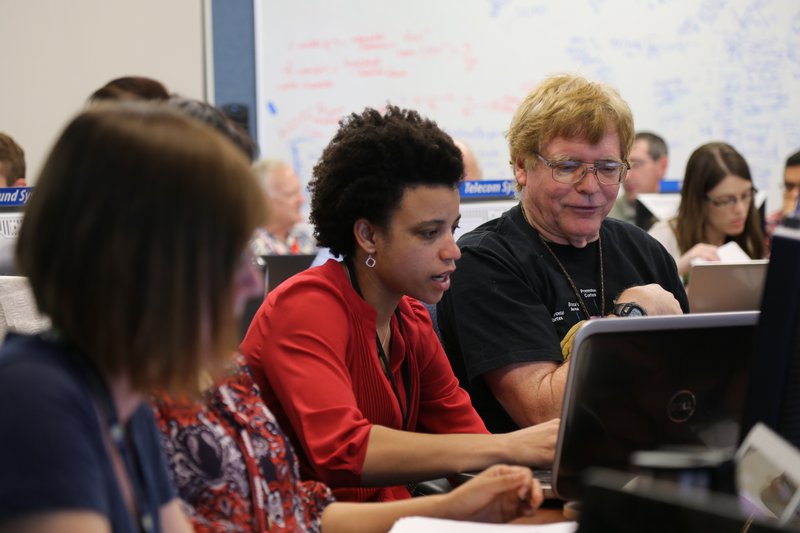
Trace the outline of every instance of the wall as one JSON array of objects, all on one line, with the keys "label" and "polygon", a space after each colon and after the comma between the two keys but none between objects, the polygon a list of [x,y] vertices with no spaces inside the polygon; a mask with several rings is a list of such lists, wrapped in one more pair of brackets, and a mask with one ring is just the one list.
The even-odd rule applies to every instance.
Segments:
[{"label": "wall", "polygon": [[555,72],[574,72],[615,85],[633,109],[637,129],[651,129],[666,137],[672,154],[668,177],[680,178],[691,150],[705,142],[724,139],[739,149],[750,162],[757,186],[771,189],[771,200],[780,196],[777,186],[785,157],[800,146],[800,3],[795,0],[713,0],[687,1],[651,0],[484,0],[406,0],[389,8],[387,3],[361,0],[285,2],[281,0],[256,0],[259,137],[263,153],[289,158],[305,181],[342,115],[370,106],[379,107],[388,102],[417,109],[475,148],[486,178],[511,178],[504,133],[519,102],[536,82]]},{"label": "wall", "polygon": [[196,98],[204,98],[203,0],[136,0],[1,0],[0,8],[0,129],[15,138],[27,153],[29,183],[33,183],[48,150],[67,121],[82,108],[91,93],[111,79],[126,75],[144,75],[160,80],[172,91]]}]

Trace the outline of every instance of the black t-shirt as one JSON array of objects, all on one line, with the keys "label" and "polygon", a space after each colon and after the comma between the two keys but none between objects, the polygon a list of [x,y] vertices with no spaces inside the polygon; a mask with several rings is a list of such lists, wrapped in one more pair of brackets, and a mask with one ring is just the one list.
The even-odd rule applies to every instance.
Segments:
[{"label": "black t-shirt", "polygon": [[[518,427],[496,400],[481,376],[486,372],[517,363],[540,361],[563,362],[560,341],[574,324],[586,318],[571,286],[557,263],[543,245],[536,230],[526,223],[518,204],[497,219],[488,222],[459,238],[462,256],[452,277],[451,287],[438,306],[438,319],[444,345],[456,375],[489,429],[494,432],[512,431]],[[607,218],[601,225],[600,238],[583,248],[548,243],[574,282],[592,316],[601,316],[600,293],[604,286],[605,314],[610,313],[615,298],[626,288],[654,283],[673,293],[684,311],[688,313],[688,301],[674,261],[660,243],[636,226]],[[603,279],[601,284],[598,247],[602,243]]]}]

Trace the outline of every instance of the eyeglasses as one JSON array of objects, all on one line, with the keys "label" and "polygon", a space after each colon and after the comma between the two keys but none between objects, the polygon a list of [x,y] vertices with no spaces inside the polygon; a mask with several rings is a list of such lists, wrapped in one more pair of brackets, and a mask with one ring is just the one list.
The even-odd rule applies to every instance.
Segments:
[{"label": "eyeglasses", "polygon": [[715,207],[720,208],[734,208],[740,201],[746,205],[751,203],[757,191],[754,187],[737,196],[726,196],[715,198],[706,197],[706,200]]},{"label": "eyeglasses", "polygon": [[616,185],[622,182],[630,166],[627,162],[612,160],[603,160],[592,162],[587,162],[569,159],[561,161],[553,162],[549,161],[537,152],[533,153],[547,166],[551,169],[553,179],[558,182],[566,184],[574,184],[580,182],[589,172],[593,173],[600,183],[604,185]]},{"label": "eyeglasses", "polygon": [[791,193],[796,190],[800,188],[800,183],[786,182],[784,182],[784,190],[789,193]]}]

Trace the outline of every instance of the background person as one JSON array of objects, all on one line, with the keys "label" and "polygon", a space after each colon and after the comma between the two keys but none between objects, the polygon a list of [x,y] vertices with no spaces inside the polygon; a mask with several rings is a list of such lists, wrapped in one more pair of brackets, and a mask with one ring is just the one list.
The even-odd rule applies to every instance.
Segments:
[{"label": "background person", "polygon": [[[26,165],[24,151],[9,135],[0,132],[0,188],[11,187],[26,187]],[[0,275],[12,275],[16,273],[14,262],[14,248],[16,240],[13,235],[0,235]]]},{"label": "background person", "polygon": [[774,228],[781,224],[783,219],[794,214],[798,206],[798,198],[800,198],[800,151],[797,151],[788,157],[785,163],[784,171],[783,194],[783,203],[780,210],[772,213],[767,217],[766,227],[767,241],[771,236]]},{"label": "background person", "polygon": [[508,133],[510,156],[522,201],[497,219],[485,223],[459,239],[461,255],[450,289],[438,305],[438,318],[447,354],[462,386],[467,389],[477,410],[492,432],[505,432],[559,416],[568,372],[569,341],[578,323],[593,316],[679,313],[688,309],[687,299],[671,256],[654,240],[638,227],[607,217],[628,168],[626,158],[634,138],[631,110],[612,87],[576,76],[560,75],[547,78],[524,99],[512,120]]},{"label": "background person", "polygon": [[464,180],[468,181],[481,180],[483,177],[482,171],[474,151],[465,143],[459,140],[454,140],[454,142],[461,152],[464,166]]},{"label": "background person", "polygon": [[[636,224],[636,201],[639,193],[658,193],[660,189],[660,183],[665,176],[668,165],[668,148],[662,137],[650,132],[640,132],[636,134],[628,159],[631,167],[622,183],[623,194],[618,196],[611,211],[608,216]],[[655,221],[653,216],[641,227],[646,230],[650,228]]]},{"label": "background person", "polygon": [[217,133],[173,111],[147,104],[129,102],[125,105],[94,106],[74,119],[56,142],[29,201],[20,234],[17,255],[21,273],[29,278],[39,309],[52,320],[53,330],[38,336],[9,335],[0,350],[0,402],[14,409],[0,409],[0,424],[7,429],[0,442],[0,524],[7,531],[191,531],[169,480],[152,414],[143,399],[154,390],[195,390],[201,366],[213,366],[232,351],[237,337],[234,317],[258,284],[252,265],[241,260],[249,236],[264,213],[247,160]]},{"label": "background person", "polygon": [[16,143],[12,137],[4,133],[0,132],[0,188],[5,187],[23,187],[27,186],[26,179],[26,168],[25,157],[23,149]]},{"label": "background person", "polygon": [[247,132],[215,106],[200,100],[175,95],[166,100],[166,105],[173,107],[193,118],[198,120],[210,126],[220,133],[244,153],[251,162],[257,157],[258,147]]},{"label": "background person", "polygon": [[268,294],[241,346],[267,404],[298,451],[303,479],[321,480],[332,487],[338,500],[387,501],[409,498],[408,483],[482,469],[497,462],[544,466],[552,461],[558,421],[506,435],[489,435],[451,370],[422,302],[436,303],[447,289],[460,252],[452,236],[460,217],[457,185],[464,174],[460,151],[436,124],[412,111],[389,106],[384,114],[372,108],[346,118],[317,163],[309,188],[312,194],[311,217],[319,243],[345,259],[326,263],[293,276]]},{"label": "background person", "polygon": [[316,243],[309,231],[300,225],[303,220],[302,207],[305,202],[300,179],[290,165],[276,159],[262,159],[252,166],[261,186],[270,212],[270,218],[267,224],[258,229],[251,242],[251,249],[255,255],[263,255],[312,254],[316,252]]},{"label": "background person", "polygon": [[722,142],[713,142],[699,146],[688,159],[681,191],[681,199],[677,216],[670,220],[658,222],[649,232],[660,242],[674,258],[681,276],[687,276],[695,259],[718,261],[717,247],[734,240],[751,258],[757,259],[765,257],[765,249],[759,214],[755,206],[755,190],[748,165],[743,156],[730,145]]},{"label": "background person", "polygon": [[96,90],[89,98],[89,102],[97,102],[109,100],[136,100],[159,101],[167,100],[170,96],[169,92],[163,84],[157,80],[148,77],[140,76],[125,76],[111,80],[103,86]]}]

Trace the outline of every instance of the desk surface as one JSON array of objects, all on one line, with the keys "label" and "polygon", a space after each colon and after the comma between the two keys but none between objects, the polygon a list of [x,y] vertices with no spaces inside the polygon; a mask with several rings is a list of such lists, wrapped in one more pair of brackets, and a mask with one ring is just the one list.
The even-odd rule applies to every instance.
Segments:
[{"label": "desk surface", "polygon": [[570,521],[575,521],[577,518],[570,518],[570,512],[565,516],[563,506],[565,502],[558,500],[546,500],[542,506],[536,512],[533,517],[525,518],[521,518],[512,522],[516,524],[547,524]]},{"label": "desk surface", "polygon": [[511,523],[518,524],[548,524],[569,521],[564,516],[561,508],[541,508],[536,511],[535,516],[515,520]]}]

